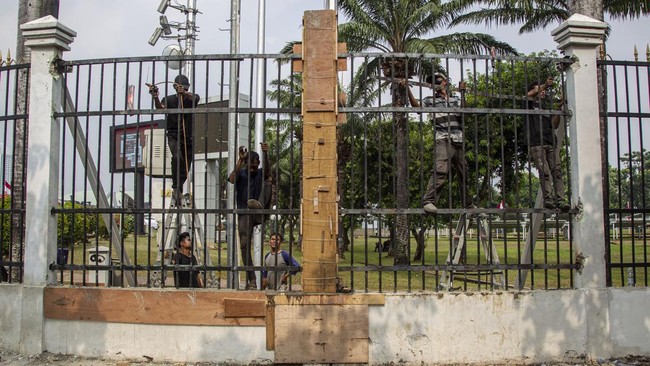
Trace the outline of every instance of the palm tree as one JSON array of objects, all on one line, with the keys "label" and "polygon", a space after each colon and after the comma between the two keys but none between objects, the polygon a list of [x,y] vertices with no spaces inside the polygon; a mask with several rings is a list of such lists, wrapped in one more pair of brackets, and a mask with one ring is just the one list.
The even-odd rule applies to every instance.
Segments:
[{"label": "palm tree", "polygon": [[518,33],[528,33],[545,28],[550,25],[559,24],[567,19],[574,13],[580,13],[599,20],[603,20],[603,13],[607,14],[613,19],[633,19],[650,14],[650,0],[614,0],[592,1],[587,0],[579,1],[544,0],[469,0],[476,5],[484,5],[488,7],[463,14],[453,20],[452,25],[465,24],[478,24],[483,23],[487,25],[516,24],[522,24]]},{"label": "palm tree", "polygon": [[[14,149],[13,154],[14,160],[12,195],[12,241],[13,245],[11,255],[12,261],[22,261],[22,253],[24,234],[24,217],[21,211],[25,206],[25,199],[24,195],[27,151],[28,120],[17,120],[15,124]],[[58,18],[59,0],[19,0],[16,51],[16,59],[18,63],[29,63],[31,58],[25,47],[24,39],[19,25],[50,15]],[[28,92],[29,86],[28,73],[27,69],[22,69],[19,74],[16,104],[16,115],[25,114],[28,109]],[[18,280],[22,279],[20,267],[13,267],[12,277]]]},{"label": "palm tree", "polygon": [[[375,51],[390,53],[470,53],[489,52],[492,47],[499,53],[516,53],[513,48],[489,35],[469,33],[454,33],[425,38],[429,34],[447,29],[453,18],[465,9],[465,5],[459,2],[448,3],[438,0],[339,0],[339,10],[349,21],[339,26],[339,40],[347,43],[347,47],[350,52]],[[397,78],[407,78],[417,74],[419,69],[421,74],[430,74],[437,66],[423,64],[419,60],[402,57],[387,57],[370,61],[367,66],[367,82],[377,77],[380,71],[389,79],[392,107],[405,107],[408,102],[407,86],[399,82]],[[406,113],[394,113],[395,128],[396,202],[397,209],[405,209],[409,207],[408,176],[408,121]],[[398,213],[395,222],[396,243],[394,253],[394,265],[409,264],[409,229],[407,214]]]}]

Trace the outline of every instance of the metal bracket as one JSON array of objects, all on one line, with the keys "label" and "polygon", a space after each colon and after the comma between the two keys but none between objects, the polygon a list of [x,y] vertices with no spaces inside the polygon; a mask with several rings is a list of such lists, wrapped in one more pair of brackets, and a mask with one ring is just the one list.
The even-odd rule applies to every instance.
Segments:
[{"label": "metal bracket", "polygon": [[73,67],[71,65],[67,65],[67,62],[57,56],[51,61],[50,66],[50,71],[51,73],[55,73],[59,75],[73,71]]},{"label": "metal bracket", "polygon": [[576,221],[581,221],[583,217],[584,211],[584,207],[582,202],[580,198],[579,198],[577,203],[575,207],[576,211],[575,217]]},{"label": "metal bracket", "polygon": [[576,269],[579,274],[582,274],[582,269],[584,268],[584,264],[587,259],[582,253],[582,252],[577,253],[575,260],[576,268]]}]

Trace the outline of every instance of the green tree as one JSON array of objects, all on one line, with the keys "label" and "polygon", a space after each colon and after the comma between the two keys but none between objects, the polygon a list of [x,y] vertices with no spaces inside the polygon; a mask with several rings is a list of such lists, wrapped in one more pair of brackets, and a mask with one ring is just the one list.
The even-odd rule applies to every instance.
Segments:
[{"label": "green tree", "polygon": [[[394,53],[475,53],[483,51],[488,52],[491,47],[500,52],[514,52],[514,49],[486,34],[462,33],[455,33],[426,38],[422,38],[429,34],[443,30],[448,27],[452,19],[466,8],[461,2],[444,3],[440,1],[420,0],[340,0],[339,4],[340,10],[349,21],[339,26],[339,40],[347,43],[348,50],[355,52],[375,50]],[[404,57],[374,58],[366,65],[365,82],[370,82],[378,76],[380,68],[384,76],[392,80],[390,86],[392,100],[391,105],[395,107],[406,106],[408,102],[407,87],[397,79],[409,78],[419,70],[430,74],[435,67],[425,65],[418,59],[409,59]],[[409,207],[408,176],[408,119],[406,113],[394,113],[395,137],[396,205],[399,210]],[[400,213],[395,216],[396,228],[395,265],[404,265],[410,262],[408,251],[409,235],[408,218],[406,214]]]},{"label": "green tree", "polygon": [[[280,113],[277,119],[267,119],[265,125],[265,135],[270,148],[270,152],[274,165],[273,173],[277,194],[277,207],[292,209],[297,208],[300,204],[300,199],[302,168],[301,158],[302,144],[302,120],[297,113]],[[270,100],[276,102],[278,108],[300,110],[302,91],[302,74],[294,73],[286,78],[271,81],[267,95]],[[278,227],[288,229],[290,233],[295,232],[300,218],[295,215],[282,215]]]},{"label": "green tree", "polygon": [[625,209],[626,208],[645,208],[650,207],[650,151],[643,150],[641,151],[634,151],[630,153],[626,153],[619,159],[619,163],[617,167],[609,166],[609,206],[613,208]]}]

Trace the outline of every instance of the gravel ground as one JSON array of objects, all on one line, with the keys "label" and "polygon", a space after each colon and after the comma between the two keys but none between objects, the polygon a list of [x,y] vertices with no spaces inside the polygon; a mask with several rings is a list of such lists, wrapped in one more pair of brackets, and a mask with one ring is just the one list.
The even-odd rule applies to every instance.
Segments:
[{"label": "gravel ground", "polygon": [[0,350],[0,365],[15,366],[31,366],[42,365],[65,366],[135,366],[140,365],[179,366],[190,365],[203,366],[218,365],[215,363],[206,362],[196,363],[179,363],[157,362],[153,359],[150,360],[144,357],[139,360],[109,360],[94,358],[88,358],[71,355],[54,354],[47,352],[38,355],[26,356],[6,351]]},{"label": "gravel ground", "polygon": [[[148,365],[187,366],[191,365],[200,366],[224,365],[210,362],[188,363],[180,363],[158,362],[145,356],[139,360],[123,360],[121,361],[79,357],[79,356],[56,354],[45,352],[39,355],[30,356],[26,356],[2,350],[0,350],[0,365],[21,366],[49,365],[58,366],[127,366]],[[532,365],[543,366],[650,366],[650,356],[628,356],[623,358],[608,360],[600,360],[590,363],[546,363],[528,364],[528,366]],[[502,366],[515,366],[515,363],[509,363]],[[399,365],[397,362],[391,365]],[[497,366],[494,363],[489,366]]]}]

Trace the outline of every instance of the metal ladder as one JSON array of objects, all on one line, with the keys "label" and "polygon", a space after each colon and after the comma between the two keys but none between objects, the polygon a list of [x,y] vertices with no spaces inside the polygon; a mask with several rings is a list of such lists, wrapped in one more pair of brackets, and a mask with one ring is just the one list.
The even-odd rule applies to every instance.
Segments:
[{"label": "metal ladder", "polygon": [[[189,193],[182,196],[180,203],[173,196],[168,210],[172,212],[167,214],[164,223],[163,234],[157,236],[157,256],[155,266],[162,266],[162,269],[153,273],[151,282],[152,286],[157,287],[161,286],[165,283],[168,270],[163,267],[170,266],[177,244],[177,239],[179,234],[185,231],[190,232],[193,243],[193,253],[199,264],[205,263],[206,266],[211,266],[211,259],[203,240],[204,237],[199,214],[195,212],[190,213],[186,212],[177,212],[179,208],[183,210],[194,208],[191,195]],[[205,287],[219,288],[220,284],[213,271],[207,271],[206,282]],[[206,252],[205,261],[203,260],[204,249]],[[174,269],[169,269],[172,273]]]},{"label": "metal ladder", "polygon": [[[454,265],[463,264],[462,259],[463,252],[466,246],[466,235],[472,221],[476,221],[478,235],[478,239],[481,243],[486,260],[490,264],[500,264],[499,257],[488,230],[486,215],[462,213],[460,217],[452,241],[451,248],[446,260],[446,265]],[[492,270],[484,271],[469,272],[465,269],[452,269],[442,271],[441,277],[439,285],[439,289],[454,290],[453,283],[456,275],[462,273],[464,277],[471,275],[475,275],[479,277],[474,282],[479,283],[491,284],[495,288],[505,289],[505,281],[502,270],[496,271]],[[490,281],[481,281],[481,275],[487,275]],[[467,281],[466,277],[463,281]]]}]

